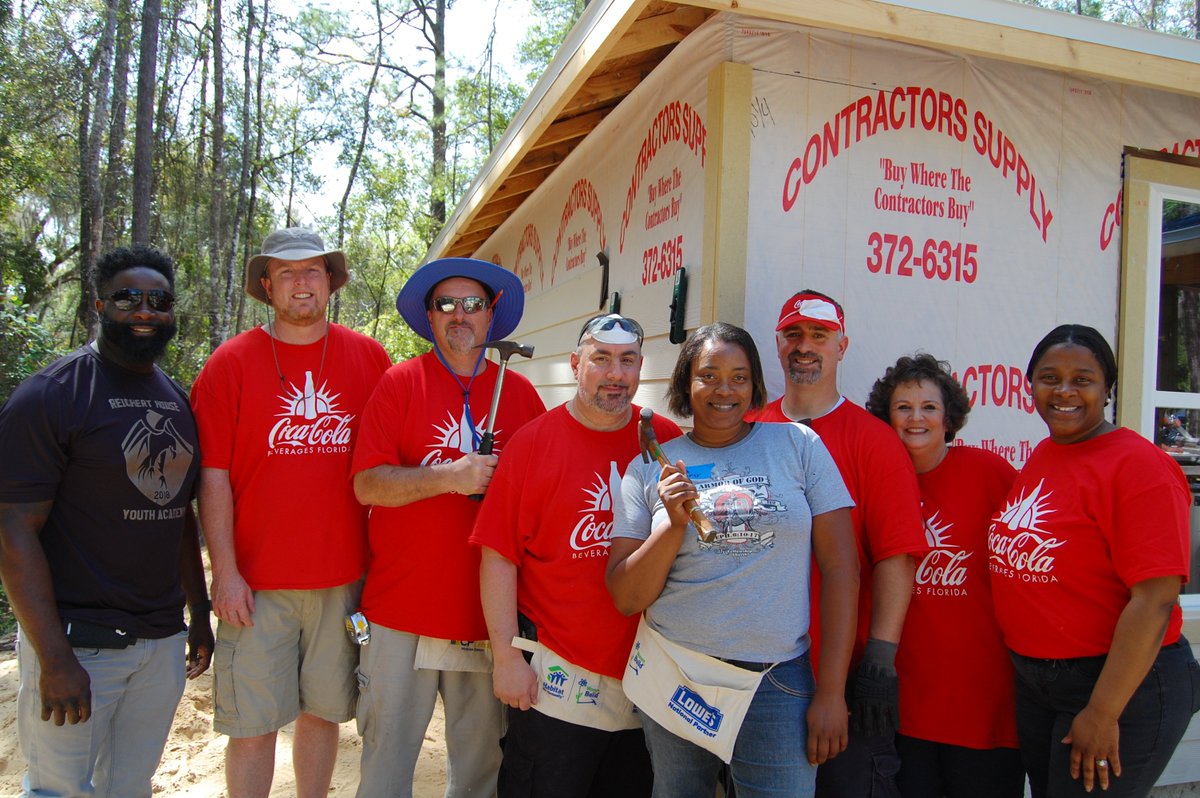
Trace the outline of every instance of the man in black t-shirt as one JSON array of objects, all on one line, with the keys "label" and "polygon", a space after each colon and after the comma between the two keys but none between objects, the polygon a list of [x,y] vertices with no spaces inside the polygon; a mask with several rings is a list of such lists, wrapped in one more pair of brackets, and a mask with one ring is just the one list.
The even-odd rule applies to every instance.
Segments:
[{"label": "man in black t-shirt", "polygon": [[[152,782],[186,677],[195,678],[207,669],[213,646],[197,530],[191,506],[199,463],[195,426],[185,392],[154,364],[175,332],[172,261],[154,248],[117,249],[98,260],[92,276],[100,322],[99,338],[25,380],[0,411],[0,573],[19,624],[18,736],[28,767],[25,789],[32,794],[150,797]],[[182,610],[186,594],[191,620],[185,631]]]}]

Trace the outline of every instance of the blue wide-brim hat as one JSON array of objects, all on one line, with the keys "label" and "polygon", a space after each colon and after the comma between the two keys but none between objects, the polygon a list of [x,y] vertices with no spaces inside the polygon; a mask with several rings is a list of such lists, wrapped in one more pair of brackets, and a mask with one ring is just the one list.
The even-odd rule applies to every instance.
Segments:
[{"label": "blue wide-brim hat", "polygon": [[487,287],[493,298],[500,297],[493,305],[493,318],[490,336],[492,340],[504,339],[516,329],[523,314],[524,302],[524,288],[520,279],[515,273],[489,262],[470,258],[442,258],[423,265],[405,282],[396,299],[397,310],[412,329],[423,338],[432,342],[433,336],[427,315],[429,294],[437,284],[447,279],[458,277],[474,280]]}]

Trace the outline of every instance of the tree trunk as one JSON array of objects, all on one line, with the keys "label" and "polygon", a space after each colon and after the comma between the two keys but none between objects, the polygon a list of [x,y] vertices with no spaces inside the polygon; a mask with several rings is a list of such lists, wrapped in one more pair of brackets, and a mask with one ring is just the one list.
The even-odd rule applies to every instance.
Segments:
[{"label": "tree trunk", "polygon": [[446,196],[445,177],[447,158],[447,126],[445,113],[446,101],[446,63],[445,42],[446,0],[434,0],[435,13],[431,23],[430,39],[433,46],[435,66],[431,124],[432,152],[432,168],[431,215],[437,226],[431,232],[431,238],[436,235],[445,224],[446,216]]},{"label": "tree trunk", "polygon": [[159,173],[166,156],[168,132],[173,132],[172,117],[168,115],[172,87],[171,78],[172,70],[178,46],[179,13],[178,0],[167,7],[170,24],[163,61],[164,61],[157,105],[154,120],[154,146],[152,158],[149,195],[151,203],[149,216],[147,222],[147,238],[152,241],[157,237],[156,232],[160,226],[158,214],[154,213],[154,198],[159,197]]},{"label": "tree trunk", "polygon": [[[371,122],[371,101],[381,67],[383,56],[383,40],[384,28],[380,0],[375,0],[376,22],[376,44],[374,68],[363,99],[362,108],[362,120],[359,137],[344,193],[338,207],[337,249],[344,249],[346,215],[348,203],[361,162],[369,134]],[[334,322],[339,321],[340,311],[340,294],[334,294]]]},{"label": "tree trunk", "polygon": [[[89,280],[98,249],[98,240],[103,223],[99,168],[104,132],[107,126],[109,89],[113,44],[116,24],[117,0],[109,0],[103,32],[96,48],[84,87],[79,130],[80,164],[80,267],[81,291],[77,314],[78,325],[87,335],[90,330],[94,295]],[[76,341],[73,329],[72,344]]]},{"label": "tree trunk", "polygon": [[118,0],[114,63],[112,76],[111,113],[109,128],[108,153],[105,171],[102,205],[104,209],[104,222],[100,245],[101,251],[117,246],[125,229],[126,197],[128,182],[128,173],[125,161],[125,142],[127,133],[128,83],[132,29],[132,19],[130,0]]},{"label": "tree trunk", "polygon": [[[256,132],[253,159],[253,167],[250,171],[249,194],[247,213],[245,244],[241,263],[248,261],[254,232],[254,222],[257,204],[257,189],[264,139],[263,112],[263,86],[265,70],[264,53],[267,28],[270,20],[269,11],[269,0],[263,0],[262,18],[257,43],[257,58],[255,88],[255,128]],[[246,297],[245,291],[237,291],[238,300],[235,331],[239,332],[243,330],[243,320]]]},{"label": "tree trunk", "polygon": [[161,15],[161,0],[143,0],[137,87],[133,175],[131,241],[135,244],[148,244],[151,239],[150,230],[151,210],[153,198],[155,90],[159,31]]},{"label": "tree trunk", "polygon": [[208,167],[207,152],[208,128],[209,124],[208,91],[211,51],[210,43],[212,23],[212,6],[210,2],[206,6],[205,29],[201,36],[199,57],[201,61],[200,95],[197,110],[199,125],[197,137],[195,197],[203,197],[204,185],[204,176]]},{"label": "tree trunk", "polygon": [[226,267],[223,318],[226,336],[232,319],[235,292],[234,276],[237,272],[237,260],[239,253],[243,216],[245,212],[250,177],[251,139],[250,133],[253,122],[250,114],[251,102],[251,86],[253,36],[255,25],[254,0],[246,0],[246,20],[243,41],[243,66],[242,119],[240,165],[235,210],[232,216]]},{"label": "tree trunk", "polygon": [[104,198],[101,181],[101,155],[110,112],[110,87],[113,77],[113,57],[114,41],[119,11],[120,0],[108,0],[106,12],[106,22],[102,36],[97,48],[97,80],[94,87],[95,102],[89,130],[87,176],[88,186],[88,199],[91,205],[90,247],[94,257],[101,252],[105,213]]},{"label": "tree trunk", "polygon": [[226,339],[228,316],[223,313],[227,305],[225,286],[228,282],[222,271],[222,234],[225,186],[223,154],[224,134],[224,85],[222,0],[211,0],[213,100],[211,127],[211,170],[209,229],[209,257],[211,298],[209,314],[209,346],[213,351]]}]

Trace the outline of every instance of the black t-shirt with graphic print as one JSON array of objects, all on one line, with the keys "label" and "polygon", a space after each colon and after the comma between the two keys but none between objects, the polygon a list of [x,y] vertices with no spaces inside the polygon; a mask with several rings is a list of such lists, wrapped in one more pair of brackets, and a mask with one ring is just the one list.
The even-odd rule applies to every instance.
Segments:
[{"label": "black t-shirt with graphic print", "polygon": [[120,629],[137,637],[163,638],[183,630],[183,596],[178,565],[187,505],[192,499],[200,461],[195,424],[185,392],[156,366],[151,374],[130,371],[102,358],[91,344],[58,360],[21,384],[0,411],[0,503],[54,502],[40,537],[50,569],[58,610],[65,620],[86,621]]}]

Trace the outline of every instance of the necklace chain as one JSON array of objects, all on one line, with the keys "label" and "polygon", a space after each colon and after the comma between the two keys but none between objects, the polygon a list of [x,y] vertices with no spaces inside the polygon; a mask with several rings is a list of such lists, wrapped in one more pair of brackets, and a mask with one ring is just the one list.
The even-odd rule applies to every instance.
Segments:
[{"label": "necklace chain", "polygon": [[[329,322],[326,320],[326,327],[317,377],[313,384],[313,395],[305,393],[303,398],[307,400],[315,400],[315,393],[320,387],[330,334]],[[275,343],[276,337],[276,330],[274,320],[269,323],[268,333],[275,365],[281,389],[285,387],[285,378],[281,369]]]}]

